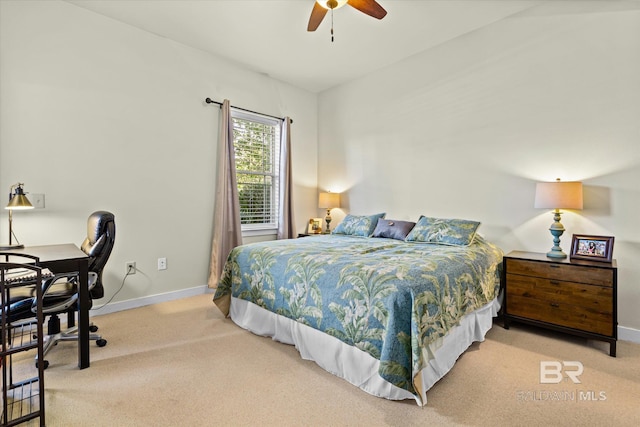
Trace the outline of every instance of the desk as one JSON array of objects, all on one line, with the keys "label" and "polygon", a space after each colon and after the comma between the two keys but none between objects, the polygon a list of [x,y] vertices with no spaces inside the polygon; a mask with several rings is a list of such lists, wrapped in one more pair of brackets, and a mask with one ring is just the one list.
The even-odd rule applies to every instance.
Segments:
[{"label": "desk", "polygon": [[78,270],[79,276],[78,303],[79,307],[78,312],[78,332],[79,336],[78,347],[78,365],[81,370],[90,366],[89,347],[90,342],[89,337],[89,314],[90,300],[88,286],[88,256],[74,244],[57,244],[59,245],[32,246],[2,252],[17,254],[27,254],[35,256],[39,258],[39,265],[50,270],[55,273],[73,272]]}]

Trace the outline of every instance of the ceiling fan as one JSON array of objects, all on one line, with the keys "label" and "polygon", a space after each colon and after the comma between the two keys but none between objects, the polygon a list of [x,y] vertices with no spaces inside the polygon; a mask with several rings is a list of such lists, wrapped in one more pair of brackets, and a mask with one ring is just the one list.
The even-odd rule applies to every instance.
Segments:
[{"label": "ceiling fan", "polygon": [[341,7],[347,4],[360,11],[368,15],[381,20],[388,12],[374,0],[317,0],[314,4],[308,24],[307,31],[311,32],[316,30],[324,18],[327,12],[331,9],[332,17],[332,26],[331,30],[332,40],[333,42],[333,10]]}]

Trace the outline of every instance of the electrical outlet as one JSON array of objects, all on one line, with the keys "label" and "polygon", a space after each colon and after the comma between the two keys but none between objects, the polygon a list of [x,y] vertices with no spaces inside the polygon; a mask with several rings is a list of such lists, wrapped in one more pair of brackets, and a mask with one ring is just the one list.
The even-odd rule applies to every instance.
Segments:
[{"label": "electrical outlet", "polygon": [[135,274],[137,270],[136,267],[136,262],[127,262],[126,265],[126,273],[127,275],[131,274]]},{"label": "electrical outlet", "polygon": [[167,268],[167,259],[163,257],[162,258],[158,258],[157,263],[158,270],[166,270]]}]

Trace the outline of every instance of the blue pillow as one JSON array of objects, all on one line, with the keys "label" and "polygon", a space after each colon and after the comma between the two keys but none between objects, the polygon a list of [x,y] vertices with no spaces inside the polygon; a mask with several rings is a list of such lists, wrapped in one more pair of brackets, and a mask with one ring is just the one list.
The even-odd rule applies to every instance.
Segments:
[{"label": "blue pillow", "polygon": [[480,222],[460,219],[447,219],[433,218],[422,216],[408,235],[405,241],[412,242],[420,242],[460,246],[467,246],[472,243]]},{"label": "blue pillow", "polygon": [[410,231],[412,230],[416,223],[407,221],[391,220],[380,218],[374,231],[372,237],[387,238],[401,240],[405,240]]},{"label": "blue pillow", "polygon": [[356,236],[367,237],[371,236],[377,224],[379,218],[383,218],[387,213],[379,213],[379,214],[364,216],[366,215],[360,215],[360,216],[348,214],[338,226],[333,230],[332,234],[338,234]]}]

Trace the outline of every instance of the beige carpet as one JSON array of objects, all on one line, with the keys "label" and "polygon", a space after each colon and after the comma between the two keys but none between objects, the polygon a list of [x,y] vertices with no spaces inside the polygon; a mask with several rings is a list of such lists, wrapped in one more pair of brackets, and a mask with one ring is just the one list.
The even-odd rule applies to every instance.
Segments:
[{"label": "beige carpet", "polygon": [[[104,349],[91,345],[91,367],[82,371],[77,369],[77,346],[73,343],[61,343],[47,357],[50,363],[45,375],[46,397],[46,421],[48,426],[229,426],[239,425],[318,426],[410,426],[414,425],[521,426],[613,426],[636,425],[640,417],[640,345],[619,341],[617,358],[608,357],[608,345],[518,325],[506,330],[496,323],[484,342],[474,344],[458,361],[452,370],[428,392],[428,405],[422,409],[412,401],[390,401],[372,396],[321,369],[313,362],[302,360],[295,348],[246,332],[221,315],[211,301],[211,295],[202,295],[177,301],[94,317],[108,343]],[[540,361],[580,361],[585,366],[580,385],[568,380],[557,384],[540,384]],[[587,395],[599,400],[584,400]]]}]

